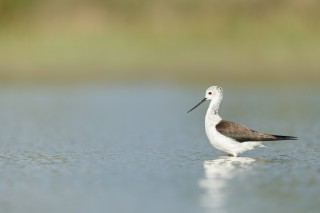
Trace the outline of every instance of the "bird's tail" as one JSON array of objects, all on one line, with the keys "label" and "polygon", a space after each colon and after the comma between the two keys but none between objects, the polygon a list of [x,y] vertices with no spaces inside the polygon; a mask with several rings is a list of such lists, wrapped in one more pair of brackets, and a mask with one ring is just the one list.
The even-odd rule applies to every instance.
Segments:
[{"label": "bird's tail", "polygon": [[292,136],[288,136],[276,135],[272,135],[275,139],[276,140],[296,140],[299,138]]}]

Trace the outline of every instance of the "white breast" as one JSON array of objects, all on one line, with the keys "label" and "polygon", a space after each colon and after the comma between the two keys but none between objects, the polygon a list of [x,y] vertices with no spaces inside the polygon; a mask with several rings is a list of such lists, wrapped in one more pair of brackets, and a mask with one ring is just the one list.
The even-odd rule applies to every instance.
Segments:
[{"label": "white breast", "polygon": [[209,141],[213,147],[220,150],[233,155],[236,156],[241,153],[250,150],[254,149],[254,147],[258,146],[263,147],[263,145],[259,142],[248,142],[240,143],[234,140],[223,135],[216,130],[216,125],[222,120],[220,116],[216,115],[215,117],[209,116],[211,117],[206,117],[205,126],[206,133],[209,140]]},{"label": "white breast", "polygon": [[238,142],[236,142],[233,140],[219,133],[215,127],[217,125],[211,122],[206,122],[206,123],[205,127],[207,136],[211,145],[220,150],[228,153],[233,154],[233,151],[236,147]]}]

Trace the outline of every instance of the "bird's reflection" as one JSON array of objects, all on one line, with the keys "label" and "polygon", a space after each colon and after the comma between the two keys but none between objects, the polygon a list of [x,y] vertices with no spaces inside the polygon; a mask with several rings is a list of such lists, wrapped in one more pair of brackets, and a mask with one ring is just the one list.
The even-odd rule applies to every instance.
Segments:
[{"label": "bird's reflection", "polygon": [[212,160],[208,160],[204,162],[204,166],[205,178],[201,179],[199,182],[200,187],[204,189],[205,191],[204,195],[201,198],[201,205],[212,212],[225,212],[226,209],[224,208],[227,200],[228,186],[228,181],[232,180],[232,179],[247,173],[247,172],[251,170],[252,166],[251,164],[255,161],[255,159],[244,157],[222,157]]}]

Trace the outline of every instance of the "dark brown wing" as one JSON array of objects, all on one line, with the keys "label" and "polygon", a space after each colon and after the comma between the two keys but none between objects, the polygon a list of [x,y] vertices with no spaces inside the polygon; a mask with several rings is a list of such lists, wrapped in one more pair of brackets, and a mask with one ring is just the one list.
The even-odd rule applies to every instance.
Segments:
[{"label": "dark brown wing", "polygon": [[288,136],[284,136],[268,134],[249,129],[249,128],[243,125],[228,121],[222,120],[216,126],[217,131],[220,133],[241,143],[243,142],[256,141],[265,141],[286,140],[294,140],[298,139],[296,137]]}]

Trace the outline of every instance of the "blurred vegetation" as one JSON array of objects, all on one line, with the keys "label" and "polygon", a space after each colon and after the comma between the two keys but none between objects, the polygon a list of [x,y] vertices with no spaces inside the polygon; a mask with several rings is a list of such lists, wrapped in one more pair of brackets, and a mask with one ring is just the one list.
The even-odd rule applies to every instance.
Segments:
[{"label": "blurred vegetation", "polygon": [[117,81],[148,80],[217,83],[245,83],[249,82],[264,83],[269,80],[275,84],[304,83],[320,83],[320,1],[312,0],[240,0],[221,1],[217,0],[52,0],[0,0],[0,79],[4,83],[63,82]]}]

